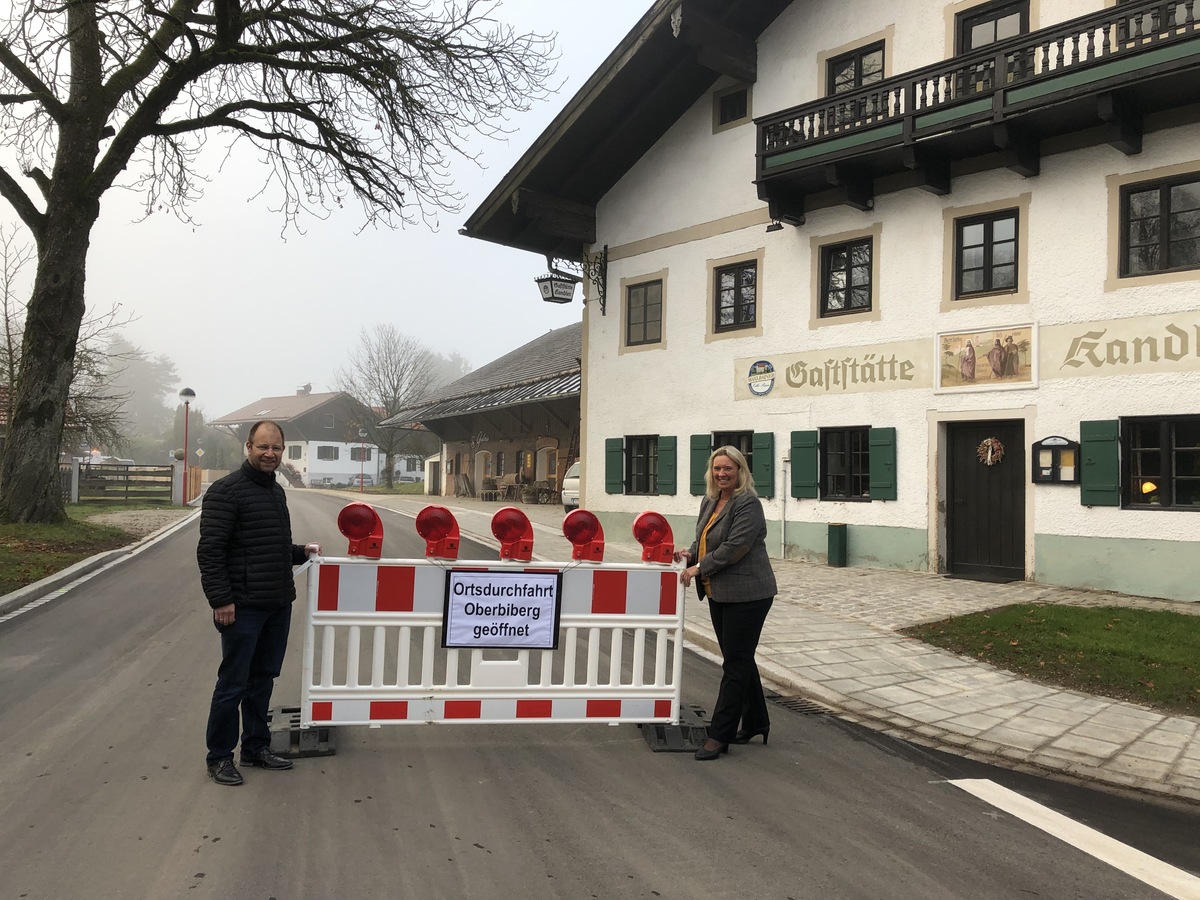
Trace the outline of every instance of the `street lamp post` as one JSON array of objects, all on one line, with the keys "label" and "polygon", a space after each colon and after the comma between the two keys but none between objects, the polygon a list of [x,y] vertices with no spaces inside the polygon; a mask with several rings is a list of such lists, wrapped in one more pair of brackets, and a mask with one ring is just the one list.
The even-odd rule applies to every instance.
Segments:
[{"label": "street lamp post", "polygon": [[365,456],[365,439],[367,435],[366,430],[360,428],[358,434],[360,441],[360,493],[364,492]]},{"label": "street lamp post", "polygon": [[189,499],[188,463],[189,441],[190,403],[195,400],[196,394],[192,389],[186,387],[179,392],[179,396],[185,406],[184,437],[183,481],[182,494],[183,505],[187,505]]}]

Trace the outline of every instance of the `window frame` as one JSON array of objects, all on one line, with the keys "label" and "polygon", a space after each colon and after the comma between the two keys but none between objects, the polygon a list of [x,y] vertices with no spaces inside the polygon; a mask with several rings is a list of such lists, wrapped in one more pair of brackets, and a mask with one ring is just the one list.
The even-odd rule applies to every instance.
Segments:
[{"label": "window frame", "polygon": [[372,462],[372,447],[358,446],[352,446],[350,449],[350,461],[355,462]]},{"label": "window frame", "polygon": [[[752,104],[753,100],[752,85],[741,82],[713,92],[712,125],[712,133],[716,134],[734,128],[752,121],[753,115]],[[745,107],[742,116],[730,119],[723,119],[723,104],[726,99],[744,93],[745,101]]]},{"label": "window frame", "polygon": [[[658,495],[658,446],[659,434],[625,435],[624,442],[624,471],[623,478],[625,495]],[[641,485],[634,483],[641,479]]]},{"label": "window frame", "polygon": [[[1141,510],[1200,512],[1200,415],[1124,417],[1120,419],[1121,489],[1122,507]],[[1197,429],[1197,446],[1178,447],[1176,430],[1183,423]],[[1199,500],[1194,504],[1176,504],[1180,481],[1190,481],[1196,484],[1194,492]],[[1146,427],[1157,428],[1158,447],[1135,446],[1139,432]],[[1143,454],[1159,454],[1161,466],[1156,474],[1137,470]],[[1178,474],[1178,457],[1181,452],[1193,454],[1195,459],[1194,474],[1182,475]],[[1160,489],[1149,492],[1140,491],[1141,486],[1156,481],[1161,485]],[[1151,494],[1157,494],[1157,502],[1150,498]]]},{"label": "window frame", "polygon": [[302,458],[302,448],[300,444],[293,444],[288,446],[288,460],[298,460]]},{"label": "window frame", "polygon": [[[713,267],[713,303],[712,312],[714,333],[724,333],[754,329],[759,325],[760,285],[761,273],[758,259],[747,259]],[[735,282],[734,323],[725,325],[720,324],[722,289],[720,282],[722,274],[736,271]],[[744,304],[741,294],[742,284],[741,273],[746,270],[754,270],[754,316],[749,319],[739,319]]]},{"label": "window frame", "polygon": [[[825,62],[825,91],[827,97],[834,97],[886,79],[886,40],[880,39],[827,58]],[[835,66],[848,60],[853,60],[855,64],[855,77],[854,84],[841,90],[837,89],[834,73]],[[862,66],[863,58],[876,52],[880,52],[880,62],[878,78],[864,82]]]},{"label": "window frame", "polygon": [[[972,215],[959,217],[954,220],[954,267],[952,296],[954,300],[971,299],[997,294],[1017,294],[1021,289],[1021,216],[1018,206]],[[963,289],[964,230],[968,227],[983,223],[985,232],[983,245],[984,258],[982,268],[985,284],[981,289],[968,291]],[[996,242],[993,231],[996,222],[1008,219],[1013,220],[1013,257],[1010,264],[1013,270],[1013,283],[1011,287],[997,287],[992,283],[995,265],[993,261]]]},{"label": "window frame", "polygon": [[[845,426],[841,427],[823,427],[818,430],[818,456],[819,460],[818,497],[821,501],[858,502],[871,502],[870,481],[870,426]],[[848,458],[843,465],[844,472],[837,473],[831,472],[831,460],[834,454],[829,442],[835,436],[842,436],[844,447],[837,453]],[[834,477],[846,479],[846,490],[841,494],[834,489],[831,481]],[[860,493],[853,493],[849,486],[857,479]],[[859,446],[853,445],[856,439]],[[854,470],[857,462],[858,470]]]},{"label": "window frame", "polygon": [[[822,319],[836,318],[848,315],[872,313],[875,309],[875,235],[863,235],[842,241],[820,245],[820,288],[818,298],[818,316]],[[867,246],[870,256],[866,267],[869,279],[867,286],[868,306],[855,308],[851,307],[834,310],[829,309],[830,279],[833,271],[831,267],[834,255],[840,252],[845,252],[849,261],[854,247],[864,244]],[[848,280],[845,287],[847,299],[851,296],[854,285]],[[848,264],[846,272],[852,271],[854,267]]]},{"label": "window frame", "polygon": [[[664,283],[662,278],[650,279],[625,286],[625,347],[641,347],[661,344],[663,337],[663,303]],[[652,339],[645,336],[647,325],[651,322],[646,313],[651,304],[649,300],[649,291],[654,285],[658,287],[657,314],[658,335]],[[643,335],[641,339],[635,340],[631,332],[635,324],[632,320],[635,307],[635,291],[643,290],[646,296],[641,302],[642,317],[641,326]]]},{"label": "window frame", "polygon": [[1030,0],[996,0],[996,2],[981,4],[959,13],[955,16],[955,56],[961,56],[1011,38],[996,39],[978,46],[968,46],[970,32],[974,26],[988,20],[995,22],[1015,11],[1020,12],[1020,22],[1017,36],[1028,34],[1030,30]]},{"label": "window frame", "polygon": [[334,445],[317,445],[317,459],[323,461],[339,461],[339,448]]},{"label": "window frame", "polygon": [[1131,233],[1130,198],[1134,195],[1155,190],[1159,192],[1159,211],[1157,215],[1159,232],[1157,243],[1160,260],[1164,251],[1169,255],[1171,243],[1171,217],[1181,213],[1173,213],[1169,202],[1171,189],[1183,185],[1195,185],[1200,190],[1200,171],[1120,185],[1118,218],[1119,244],[1118,278],[1136,278],[1200,270],[1200,261],[1192,265],[1161,266],[1136,272],[1131,271]]}]

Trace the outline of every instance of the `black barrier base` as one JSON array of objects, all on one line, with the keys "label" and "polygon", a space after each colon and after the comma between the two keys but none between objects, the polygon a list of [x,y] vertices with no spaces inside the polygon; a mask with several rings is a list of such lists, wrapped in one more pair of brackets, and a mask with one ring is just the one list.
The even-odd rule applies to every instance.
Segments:
[{"label": "black barrier base", "polygon": [[694,752],[703,744],[707,737],[707,721],[705,711],[702,707],[682,705],[680,709],[680,721],[678,725],[660,724],[655,723],[639,725],[647,743],[653,752]]},{"label": "black barrier base", "polygon": [[280,756],[293,758],[336,755],[336,729],[332,726],[300,727],[300,707],[275,707],[268,712],[268,723],[271,730],[271,750]]}]

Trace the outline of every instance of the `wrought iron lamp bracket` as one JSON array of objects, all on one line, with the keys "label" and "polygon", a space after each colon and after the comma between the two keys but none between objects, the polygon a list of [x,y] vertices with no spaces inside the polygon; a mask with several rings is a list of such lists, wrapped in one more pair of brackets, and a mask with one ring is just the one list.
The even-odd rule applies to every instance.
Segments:
[{"label": "wrought iron lamp bracket", "polygon": [[[560,277],[571,278],[577,281],[587,278],[596,288],[601,314],[606,315],[608,246],[604,245],[600,253],[591,255],[583,254],[582,261],[570,260],[556,261],[553,257],[547,256],[548,269],[551,273]],[[578,271],[564,271],[556,262]]]}]

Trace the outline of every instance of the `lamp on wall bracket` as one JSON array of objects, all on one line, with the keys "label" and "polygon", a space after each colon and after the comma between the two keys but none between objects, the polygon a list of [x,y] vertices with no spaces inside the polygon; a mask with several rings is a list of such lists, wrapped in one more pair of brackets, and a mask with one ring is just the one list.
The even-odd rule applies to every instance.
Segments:
[{"label": "lamp on wall bracket", "polygon": [[564,270],[558,267],[553,256],[547,256],[548,274],[534,278],[542,298],[545,302],[568,303],[573,300],[576,285],[586,277],[595,285],[602,315],[606,315],[606,302],[608,247],[606,244],[600,253],[592,255],[583,254],[582,261],[567,261],[566,265],[579,268],[579,273]]},{"label": "lamp on wall bracket", "polygon": [[783,230],[783,226],[782,222],[775,218],[766,228],[766,233],[775,233]]}]

